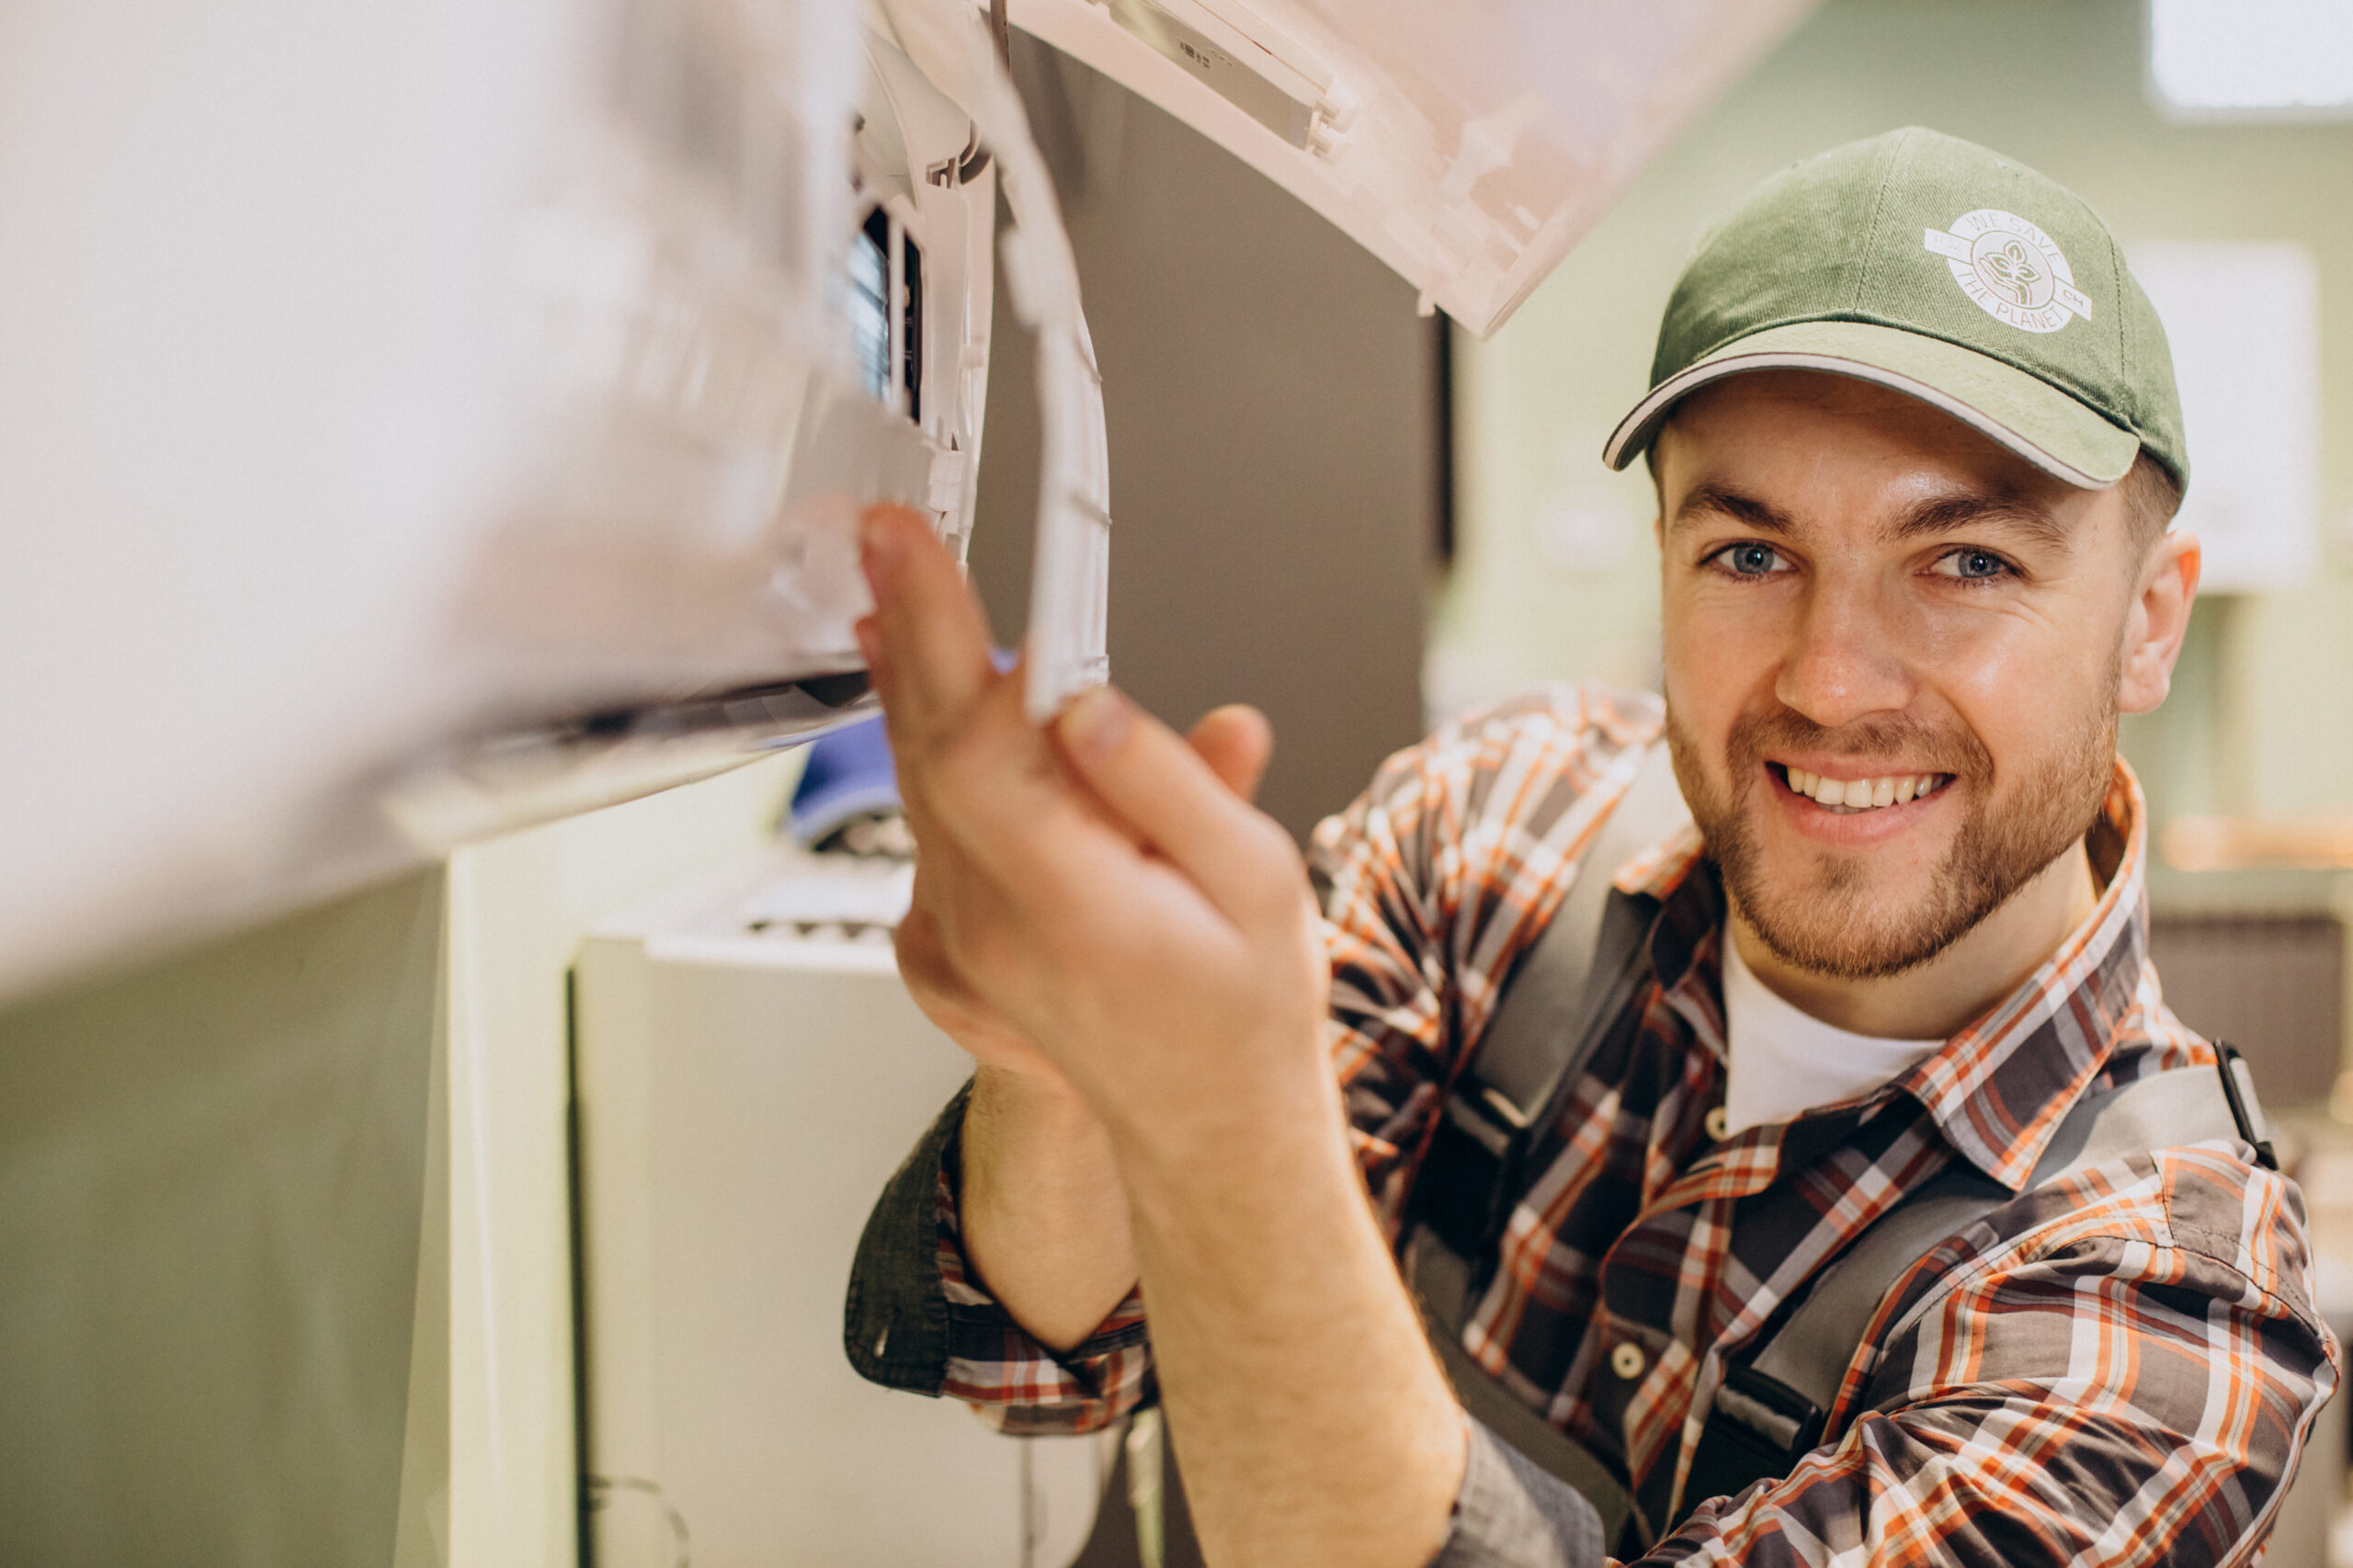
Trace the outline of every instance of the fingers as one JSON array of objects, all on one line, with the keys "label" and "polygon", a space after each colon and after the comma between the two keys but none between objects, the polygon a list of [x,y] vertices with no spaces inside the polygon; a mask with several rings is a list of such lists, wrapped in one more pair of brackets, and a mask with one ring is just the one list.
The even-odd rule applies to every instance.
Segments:
[{"label": "fingers", "polygon": [[[1224,777],[1178,736],[1107,686],[1084,694],[1066,708],[1055,723],[1069,763],[1083,781],[1228,916],[1246,928],[1263,915],[1272,900],[1295,898],[1297,855],[1287,835],[1229,788]],[[1236,766],[1262,762],[1265,748],[1245,740],[1249,721],[1228,719],[1216,725],[1222,758]]]},{"label": "fingers", "polygon": [[870,507],[860,522],[861,560],[877,606],[870,623],[860,623],[860,644],[886,710],[895,754],[904,760],[960,723],[994,681],[985,620],[954,561],[916,514],[902,506]]},{"label": "fingers", "polygon": [[1264,715],[1255,709],[1239,703],[1214,709],[1199,720],[1188,735],[1188,744],[1231,791],[1245,801],[1254,800],[1271,756],[1272,732]]},{"label": "fingers", "polygon": [[1019,676],[1001,676],[994,670],[984,619],[958,566],[915,512],[886,505],[868,509],[861,521],[861,557],[876,602],[875,614],[859,627],[859,640],[884,709],[904,801],[922,850],[935,856],[949,852],[949,840],[987,860],[1004,837],[1006,813],[1029,812],[1033,824],[1054,801],[1043,799],[1058,772],[1048,742],[1019,712]]},{"label": "fingers", "polygon": [[[933,909],[948,966],[972,979],[992,967],[985,949],[1012,938],[1010,926],[1102,931],[1140,919],[1140,903],[1173,872],[1197,889],[1197,916],[1247,926],[1279,897],[1296,895],[1296,855],[1283,832],[1245,802],[1265,767],[1271,744],[1264,719],[1244,709],[1216,711],[1196,728],[1199,750],[1111,693],[1083,699],[1058,723],[1058,746],[1021,713],[1019,680],[993,672],[985,621],[952,559],[912,511],[878,506],[863,517],[860,546],[877,611],[858,631],[887,716],[910,821],[938,869],[957,864]],[[931,958],[919,930],[910,956],[919,974]],[[999,918],[972,919],[974,903],[991,903]]]},{"label": "fingers", "polygon": [[999,676],[983,663],[975,687],[963,683],[957,648],[926,642],[919,631],[904,631],[898,642],[932,667],[921,676],[882,648],[888,676],[880,683],[905,808],[918,845],[918,893],[941,918],[949,959],[969,969],[964,950],[1043,912],[1067,912],[1094,881],[1085,869],[1113,845],[1132,859],[1147,852],[1142,838],[1073,779],[1048,736],[1027,719],[1019,671]]}]

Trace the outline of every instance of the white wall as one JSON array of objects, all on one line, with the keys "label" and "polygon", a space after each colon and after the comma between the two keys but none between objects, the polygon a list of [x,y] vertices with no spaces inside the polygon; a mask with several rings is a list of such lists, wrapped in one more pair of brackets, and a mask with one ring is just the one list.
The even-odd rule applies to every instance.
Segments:
[{"label": "white wall", "polygon": [[800,770],[795,751],[718,778],[473,846],[450,858],[448,879],[449,1215],[449,1568],[572,1568],[577,1560],[572,1314],[565,1127],[568,1082],[566,978],[584,933],[606,915],[761,847]]}]

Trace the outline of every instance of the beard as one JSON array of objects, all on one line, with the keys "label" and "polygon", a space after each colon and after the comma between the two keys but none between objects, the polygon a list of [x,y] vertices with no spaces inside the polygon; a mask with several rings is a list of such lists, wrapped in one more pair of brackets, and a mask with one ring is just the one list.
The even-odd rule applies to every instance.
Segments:
[{"label": "beard", "polygon": [[[1711,785],[1696,744],[1669,710],[1667,733],[1676,776],[1730,900],[1770,952],[1787,964],[1830,979],[1859,980],[1892,977],[1925,963],[1969,933],[2087,833],[2101,810],[2114,772],[2117,708],[2111,698],[1997,796],[1992,756],[1973,733],[1907,721],[1873,720],[1830,730],[1783,706],[1741,715],[1727,738],[1731,789],[1721,795]],[[1801,751],[1950,773],[1969,812],[1922,894],[1899,901],[1873,887],[1882,858],[1869,852],[1813,851],[1811,862],[1768,867],[1757,830],[1768,755]]]}]

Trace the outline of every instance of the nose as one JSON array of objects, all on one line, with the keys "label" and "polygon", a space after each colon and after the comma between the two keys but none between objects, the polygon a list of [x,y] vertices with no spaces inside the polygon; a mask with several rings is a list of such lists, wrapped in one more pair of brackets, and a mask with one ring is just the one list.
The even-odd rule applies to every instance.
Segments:
[{"label": "nose", "polygon": [[1791,641],[1776,679],[1776,696],[1786,706],[1831,730],[1874,715],[1903,710],[1916,694],[1905,652],[1905,630],[1898,614],[1865,584],[1816,578],[1791,629]]}]

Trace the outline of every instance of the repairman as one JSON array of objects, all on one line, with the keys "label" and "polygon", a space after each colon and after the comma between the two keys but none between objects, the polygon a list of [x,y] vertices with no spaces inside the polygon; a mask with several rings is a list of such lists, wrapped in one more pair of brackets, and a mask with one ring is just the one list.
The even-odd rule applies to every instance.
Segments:
[{"label": "repairman", "polygon": [[2199,581],[2199,545],[2170,524],[2188,472],[2165,336],[2100,218],[2055,183],[1977,146],[1914,129],[1834,151],[1779,175],[1704,241],[1671,295],[1647,392],[1608,442],[1607,461],[1648,460],[1658,493],[1665,697],[1562,687],[1470,715],[1385,764],[1363,797],[1316,831],[1311,876],[1282,830],[1247,803],[1271,742],[1255,713],[1221,709],[1183,738],[1104,688],[1034,729],[951,561],[908,512],[870,515],[864,551],[879,608],[864,628],[920,853],[915,906],[898,938],[908,984],[979,1069],[877,1209],[850,1291],[851,1355],[876,1381],[966,1399],[1014,1431],[1086,1430],[1162,1404],[1207,1562],[1227,1565],[1597,1564],[1609,1557],[1752,1563],[2234,1564],[2259,1549],[2338,1361],[2316,1311],[2302,1199],[2274,1169],[2245,1074],[2167,1011],[2146,949],[2144,807],[2116,732],[2164,699]]}]

